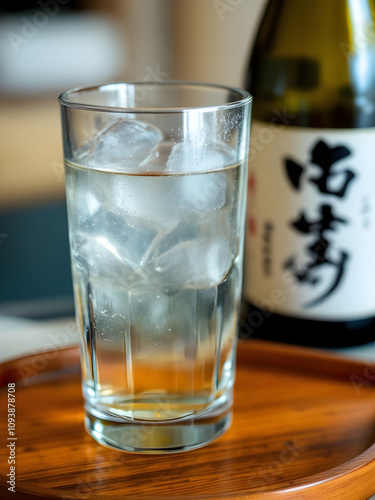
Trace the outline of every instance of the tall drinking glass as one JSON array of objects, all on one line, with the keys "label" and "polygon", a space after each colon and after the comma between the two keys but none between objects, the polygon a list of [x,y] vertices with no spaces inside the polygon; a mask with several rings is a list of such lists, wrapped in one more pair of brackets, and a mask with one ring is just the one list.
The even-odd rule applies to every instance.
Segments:
[{"label": "tall drinking glass", "polygon": [[76,312],[81,335],[82,384],[85,412],[85,425],[88,433],[100,443],[120,450],[155,453],[184,451],[204,445],[222,434],[231,424],[232,391],[235,375],[235,354],[242,274],[246,189],[251,97],[245,91],[221,86],[177,82],[149,83],[118,83],[64,92],[59,98],[61,108],[69,231]]}]

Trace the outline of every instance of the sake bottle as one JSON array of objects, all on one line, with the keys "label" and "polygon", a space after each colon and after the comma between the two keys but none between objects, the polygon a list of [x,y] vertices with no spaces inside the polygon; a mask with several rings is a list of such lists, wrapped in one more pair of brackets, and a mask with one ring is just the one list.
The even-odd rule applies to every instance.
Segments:
[{"label": "sake bottle", "polygon": [[244,300],[240,337],[252,337],[309,346],[328,348],[365,344],[375,340],[375,20],[375,0],[268,0],[252,50],[245,85],[254,97],[249,167],[247,229],[243,294]]}]

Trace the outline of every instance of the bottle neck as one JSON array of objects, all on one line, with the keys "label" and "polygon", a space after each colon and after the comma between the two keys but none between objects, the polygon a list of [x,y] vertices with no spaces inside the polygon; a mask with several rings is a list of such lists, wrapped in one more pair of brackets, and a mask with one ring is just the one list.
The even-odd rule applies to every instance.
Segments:
[{"label": "bottle neck", "polygon": [[253,117],[268,120],[274,108],[281,110],[286,108],[289,113],[297,115],[293,125],[300,126],[323,127],[366,127],[375,126],[375,37],[374,0],[269,0],[254,46],[247,77],[247,88],[254,95]]}]

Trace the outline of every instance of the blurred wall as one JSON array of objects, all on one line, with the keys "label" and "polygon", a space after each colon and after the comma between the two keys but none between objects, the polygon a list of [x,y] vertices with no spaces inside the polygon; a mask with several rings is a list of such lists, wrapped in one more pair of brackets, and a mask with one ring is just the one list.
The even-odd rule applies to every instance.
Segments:
[{"label": "blurred wall", "polygon": [[0,131],[2,139],[0,145],[0,207],[10,207],[64,197],[64,184],[59,114],[57,95],[68,88],[122,79],[144,81],[174,79],[203,81],[242,86],[247,61],[254,34],[265,0],[113,0],[109,2],[102,0],[80,0],[81,9],[76,12],[58,7],[59,0],[44,3],[57,6],[49,13],[41,8],[42,2],[36,2],[37,8],[11,15],[1,14],[0,21]]},{"label": "blurred wall", "polygon": [[173,3],[173,21],[172,26],[174,42],[172,46],[174,66],[174,75],[179,79],[184,79],[214,82],[228,85],[243,86],[245,71],[256,28],[265,5],[265,0],[178,0]]},{"label": "blurred wall", "polygon": [[239,86],[243,85],[244,72],[259,20],[267,0],[113,0],[109,3],[102,0],[87,1],[91,7],[100,11],[113,13],[126,34],[129,63],[126,73],[126,78],[132,80],[142,80],[150,77],[214,82]]},{"label": "blurred wall", "polygon": [[22,0],[14,4],[11,0],[4,0],[0,6],[0,294],[0,313],[43,317],[72,313],[72,292],[65,203],[64,173],[59,111],[57,95],[68,88],[120,80],[156,81],[173,79],[203,81],[242,86],[247,62],[255,31],[265,0],[110,0]]},{"label": "blurred wall", "polygon": [[41,318],[69,315],[73,314],[72,289],[65,201],[64,176],[58,97],[61,92],[69,88],[123,78],[128,62],[126,54],[126,34],[111,12],[99,12],[85,6],[81,0],[21,0],[17,2],[3,0],[0,6],[0,260],[0,314]]},{"label": "blurred wall", "polygon": [[13,12],[10,5],[7,10],[0,6],[0,130],[0,210],[29,205],[64,197],[64,181],[59,112],[57,97],[65,89],[122,77],[127,63],[125,35],[110,12],[105,15],[73,6],[78,3],[58,0],[43,1],[23,0],[24,10],[17,6]]}]

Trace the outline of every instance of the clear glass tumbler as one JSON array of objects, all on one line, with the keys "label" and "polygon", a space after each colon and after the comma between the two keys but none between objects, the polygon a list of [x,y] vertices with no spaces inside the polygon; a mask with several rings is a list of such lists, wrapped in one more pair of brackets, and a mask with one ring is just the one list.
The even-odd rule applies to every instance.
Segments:
[{"label": "clear glass tumbler", "polygon": [[81,335],[82,382],[86,429],[99,443],[118,449],[136,452],[157,453],[184,451],[204,445],[222,434],[231,424],[236,342],[241,290],[251,98],[245,91],[221,86],[178,82],[148,83],[118,83],[64,92],[60,97],[66,178],[66,192],[76,313]]}]

